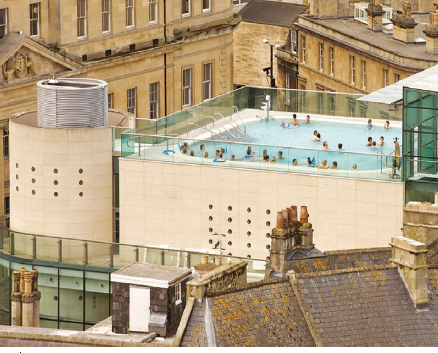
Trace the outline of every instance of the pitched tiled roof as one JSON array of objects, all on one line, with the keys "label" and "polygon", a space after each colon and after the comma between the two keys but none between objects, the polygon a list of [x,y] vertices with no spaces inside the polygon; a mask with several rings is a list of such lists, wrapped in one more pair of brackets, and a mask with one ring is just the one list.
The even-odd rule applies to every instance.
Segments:
[{"label": "pitched tiled roof", "polygon": [[244,347],[289,346],[300,347],[315,346],[314,342],[292,287],[287,277],[278,280],[265,282],[255,286],[251,285],[242,290],[226,293],[208,298],[211,304],[213,325],[214,325],[216,345],[223,347],[239,346]]},{"label": "pitched tiled roof", "polygon": [[[396,267],[392,266],[385,269],[374,269],[341,273],[328,276],[300,275],[307,277],[298,279],[299,284],[303,291],[311,313],[320,335],[323,346],[436,346],[438,342],[438,316],[436,310],[417,311],[404,282]],[[430,309],[436,308],[437,299],[436,291],[431,291],[430,298]]]},{"label": "pitched tiled roof", "polygon": [[181,343],[181,347],[204,347],[208,345],[204,319],[205,317],[205,299],[204,302],[200,299],[196,299],[183,337]]},{"label": "pitched tiled roof", "polygon": [[325,256],[317,258],[311,258],[302,260],[288,261],[285,266],[285,271],[292,270],[297,273],[303,273],[325,271],[331,271],[340,269],[366,267],[375,266],[387,265],[391,256],[391,252],[390,248],[376,248],[374,249],[368,249],[346,250],[324,252]]},{"label": "pitched tiled roof", "polygon": [[292,23],[298,16],[306,11],[308,7],[305,5],[273,1],[253,0],[245,5],[239,13],[243,21],[264,24],[286,27],[291,27]]}]

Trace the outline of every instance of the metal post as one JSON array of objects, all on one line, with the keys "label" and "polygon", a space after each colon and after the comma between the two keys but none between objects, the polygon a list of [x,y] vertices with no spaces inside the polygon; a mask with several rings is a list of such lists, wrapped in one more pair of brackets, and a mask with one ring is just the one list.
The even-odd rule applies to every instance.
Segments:
[{"label": "metal post", "polygon": [[32,238],[32,258],[35,259],[36,259],[36,238],[35,234]]},{"label": "metal post", "polygon": [[161,259],[161,265],[164,265],[165,263],[165,253],[163,249],[160,253]]},{"label": "metal post", "polygon": [[139,249],[137,246],[134,250],[135,254],[135,261],[138,262],[139,262]]},{"label": "metal post", "polygon": [[88,243],[84,242],[83,244],[84,248],[84,258],[83,262],[85,266],[86,265],[88,264]]},{"label": "metal post", "polygon": [[188,252],[186,252],[185,255],[184,268],[190,268],[190,253]]},{"label": "metal post", "polygon": [[10,232],[10,255],[14,255],[15,253],[15,237],[14,232]]},{"label": "metal post", "polygon": [[273,45],[269,44],[270,46],[271,51],[270,54],[271,55],[270,60],[270,75],[271,73],[270,88],[275,87],[275,85],[273,77]]},{"label": "metal post", "polygon": [[59,239],[58,242],[58,262],[62,262],[62,239]]},{"label": "metal post", "polygon": [[109,245],[110,255],[110,259],[109,266],[110,268],[114,267],[113,264],[113,258],[114,250],[113,246],[115,245],[111,244]]}]

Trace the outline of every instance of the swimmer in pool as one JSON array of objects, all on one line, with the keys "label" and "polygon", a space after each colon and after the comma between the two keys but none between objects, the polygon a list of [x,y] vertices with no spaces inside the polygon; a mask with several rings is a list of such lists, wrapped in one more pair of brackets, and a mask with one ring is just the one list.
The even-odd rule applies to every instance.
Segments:
[{"label": "swimmer in pool", "polygon": [[368,141],[366,145],[367,147],[371,147],[372,145],[372,137],[370,137],[372,136],[368,137]]},{"label": "swimmer in pool", "polygon": [[293,118],[291,122],[291,124],[295,125],[296,127],[299,123],[299,122],[296,116],[296,114],[293,114]]},{"label": "swimmer in pool", "polygon": [[194,156],[194,152],[192,149],[190,152],[190,156]]},{"label": "swimmer in pool", "polygon": [[311,157],[307,157],[308,168],[309,167],[315,167],[315,165],[313,164],[311,159],[309,158]]},{"label": "swimmer in pool", "polygon": [[354,171],[357,171],[357,165],[355,164],[354,163],[352,167]]},{"label": "swimmer in pool", "polygon": [[306,118],[306,123],[309,124],[310,124],[310,115],[307,115]]},{"label": "swimmer in pool", "polygon": [[223,155],[225,153],[225,149],[223,148],[221,148],[220,151]]},{"label": "swimmer in pool", "polygon": [[215,158],[218,158],[219,156],[220,150],[216,150],[215,153]]},{"label": "swimmer in pool", "polygon": [[383,147],[383,146],[387,144],[384,142],[384,137],[382,136],[381,135],[380,140],[378,143],[379,146]]},{"label": "swimmer in pool", "polygon": [[253,157],[251,151],[251,150],[249,146],[246,152],[245,157]]},{"label": "swimmer in pool", "polygon": [[265,162],[265,163],[269,163],[269,155],[266,154],[263,158]]},{"label": "swimmer in pool", "polygon": [[327,141],[325,141],[324,140],[323,145],[322,149],[324,150],[327,150],[328,149],[328,145]]},{"label": "swimmer in pool", "polygon": [[343,146],[342,143],[339,143],[338,146],[338,151],[343,151],[345,150],[341,147]]},{"label": "swimmer in pool", "polygon": [[336,169],[337,170],[338,169],[337,164],[337,162],[335,161],[331,164],[333,165],[329,168],[332,169]]},{"label": "swimmer in pool", "polygon": [[283,127],[285,127],[285,123],[283,120],[280,126],[281,127],[285,128]]},{"label": "swimmer in pool", "polygon": [[298,166],[298,164],[297,159],[293,159],[292,164],[294,166]]},{"label": "swimmer in pool", "polygon": [[272,164],[276,164],[276,157],[272,157],[271,162]]},{"label": "swimmer in pool", "polygon": [[204,151],[205,149],[205,148],[204,144],[201,144],[200,147],[200,151]]},{"label": "swimmer in pool", "polygon": [[372,120],[370,119],[368,119],[368,123],[367,127],[369,130],[372,129]]},{"label": "swimmer in pool", "polygon": [[278,159],[283,159],[286,157],[283,157],[283,152],[282,151],[278,151]]},{"label": "swimmer in pool", "polygon": [[267,150],[265,149],[264,148],[263,153],[261,157],[261,159],[264,159],[267,154]]},{"label": "swimmer in pool", "polygon": [[377,145],[376,141],[373,141],[371,147],[370,148],[374,150],[375,149],[377,149]]},{"label": "swimmer in pool", "polygon": [[318,166],[318,169],[329,169],[329,164],[328,166],[327,161],[328,160],[324,159],[321,164],[322,165]]},{"label": "swimmer in pool", "polygon": [[204,154],[204,158],[208,158],[208,152],[205,152]]},{"label": "swimmer in pool", "polygon": [[234,161],[235,161],[235,155],[233,154],[231,154],[231,160]]},{"label": "swimmer in pool", "polygon": [[224,160],[222,152],[219,154],[219,158],[217,159],[221,160]]},{"label": "swimmer in pool", "polygon": [[317,131],[318,130],[314,130],[314,133],[312,137],[312,140],[317,141],[321,140],[319,139],[321,138],[317,136],[319,135]]},{"label": "swimmer in pool", "polygon": [[384,126],[384,127],[387,131],[389,129],[389,125],[390,125],[389,121],[387,120]]}]

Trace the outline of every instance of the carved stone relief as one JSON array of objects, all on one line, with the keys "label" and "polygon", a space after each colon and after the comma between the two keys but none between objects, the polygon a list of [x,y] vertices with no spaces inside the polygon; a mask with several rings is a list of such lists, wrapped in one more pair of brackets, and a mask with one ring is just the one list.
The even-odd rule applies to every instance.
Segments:
[{"label": "carved stone relief", "polygon": [[2,69],[2,73],[8,84],[11,82],[11,79],[16,78],[21,79],[27,76],[31,76],[32,77],[37,76],[37,71],[35,65],[33,61],[33,57],[31,53],[25,53],[19,50],[15,55],[11,57],[8,61],[3,64]]}]

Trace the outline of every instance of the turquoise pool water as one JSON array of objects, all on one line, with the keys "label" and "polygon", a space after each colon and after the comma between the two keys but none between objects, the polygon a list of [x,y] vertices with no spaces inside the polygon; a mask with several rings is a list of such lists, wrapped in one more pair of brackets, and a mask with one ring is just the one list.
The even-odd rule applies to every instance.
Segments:
[{"label": "turquoise pool water", "polygon": [[[251,122],[247,124],[252,133],[247,129],[245,136],[241,136],[234,128],[230,130],[234,135],[238,134],[240,136],[237,141],[245,145],[233,144],[226,141],[216,142],[203,141],[189,146],[188,152],[193,149],[195,156],[203,157],[206,150],[211,158],[215,158],[215,151],[224,148],[227,152],[223,155],[228,161],[233,153],[236,160],[244,160],[250,162],[260,162],[264,148],[271,159],[276,156],[278,164],[292,164],[293,159],[297,159],[298,165],[307,165],[307,157],[315,158],[317,166],[325,159],[330,166],[336,160],[339,169],[352,169],[353,164],[357,165],[358,170],[371,170],[380,168],[378,153],[391,154],[395,150],[394,138],[398,138],[401,144],[402,128],[392,126],[387,130],[381,126],[374,125],[372,129],[368,129],[366,123],[344,123],[339,121],[315,120],[306,125],[301,119],[297,127],[289,128],[279,127],[283,119],[271,119]],[[379,142],[382,135],[386,144],[382,147],[373,148],[366,146],[368,137],[372,137],[373,141]],[[311,140],[315,129],[321,134],[321,140],[317,141]],[[252,158],[245,158],[246,150],[249,145],[254,153]],[[296,147],[301,149],[258,146],[260,144],[279,146]],[[322,150],[324,140],[328,142],[328,150]],[[339,143],[342,143],[344,152],[337,152]],[[373,155],[351,154],[347,152],[369,153]],[[278,158],[278,151],[283,151],[283,159]],[[205,145],[205,150],[200,150],[201,143]],[[241,131],[245,130],[243,125],[238,125]],[[222,136],[227,138],[227,133],[222,131]],[[286,125],[291,121],[284,119]],[[236,141],[230,137],[230,142]],[[219,140],[216,135],[214,140]],[[379,121],[379,125],[384,121]]]}]

